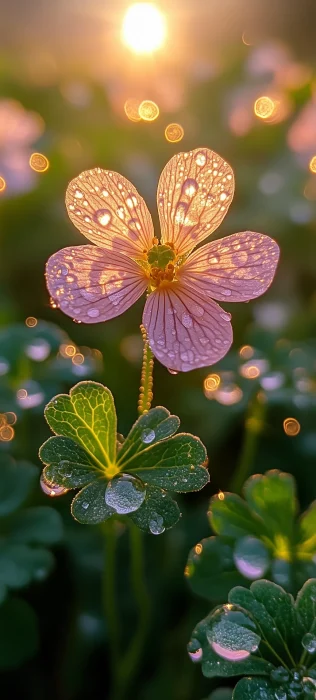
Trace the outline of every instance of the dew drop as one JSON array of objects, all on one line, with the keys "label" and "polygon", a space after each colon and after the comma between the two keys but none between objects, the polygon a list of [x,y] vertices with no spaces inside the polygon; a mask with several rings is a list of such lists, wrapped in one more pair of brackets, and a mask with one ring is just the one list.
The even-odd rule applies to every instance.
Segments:
[{"label": "dew drop", "polygon": [[105,500],[106,504],[119,514],[127,514],[136,511],[142,504],[146,495],[146,488],[142,481],[136,477],[128,474],[123,474],[109,481],[105,493]]},{"label": "dew drop", "polygon": [[144,429],[141,434],[141,439],[145,444],[149,444],[152,443],[156,436],[155,431],[151,429],[147,428],[149,429]]},{"label": "dew drop", "polygon": [[191,178],[189,178],[184,181],[182,188],[182,192],[187,196],[191,198],[195,195],[198,189],[198,184],[196,180]]},{"label": "dew drop", "polygon": [[84,195],[83,194],[79,189],[77,189],[74,194],[75,198],[80,199],[82,199]]},{"label": "dew drop", "polygon": [[193,638],[189,643],[187,646],[188,653],[191,659],[194,663],[196,663],[200,662],[203,656],[203,651],[199,642],[197,639]]},{"label": "dew drop", "polygon": [[85,510],[87,510],[89,507],[89,503],[87,502],[83,502],[82,504],[82,508]]},{"label": "dew drop", "polygon": [[180,201],[177,205],[175,212],[175,223],[182,225],[185,221],[186,214],[188,209],[188,205],[184,202]]},{"label": "dew drop", "polygon": [[184,312],[182,315],[182,318],[181,318],[183,326],[184,326],[187,328],[191,328],[193,324],[192,319],[192,318],[188,313]]},{"label": "dew drop", "polygon": [[315,635],[310,633],[306,633],[303,638],[302,641],[302,645],[305,650],[309,653],[312,654],[316,652],[316,637]]},{"label": "dew drop", "polygon": [[172,375],[177,375],[178,373],[178,371],[174,369],[170,368],[168,368],[168,372]]},{"label": "dew drop", "polygon": [[195,160],[196,164],[200,166],[204,166],[206,163],[206,157],[205,155],[202,151],[196,154]]},{"label": "dew drop", "polygon": [[96,308],[92,308],[87,311],[87,315],[92,318],[96,318],[98,317],[100,313],[98,309]]},{"label": "dew drop", "polygon": [[93,215],[93,217],[94,221],[104,227],[108,226],[108,225],[111,221],[111,212],[107,209],[98,209]]},{"label": "dew drop", "polygon": [[230,321],[231,319],[231,315],[230,313],[222,312],[224,313],[220,313],[221,318],[226,321]]},{"label": "dew drop", "polygon": [[208,261],[209,261],[210,264],[215,264],[219,262],[219,258],[216,256],[210,256]]},{"label": "dew drop", "polygon": [[231,661],[240,661],[249,657],[251,653],[257,651],[261,640],[255,623],[242,608],[231,604],[227,604],[216,609],[209,619],[209,627],[207,631],[207,638],[210,645],[217,655],[225,659]]},{"label": "dew drop", "polygon": [[224,291],[223,292],[224,296],[228,297],[231,296],[232,292],[230,289],[226,288],[222,290]]},{"label": "dew drop", "polygon": [[237,541],[233,556],[236,567],[241,574],[250,580],[254,580],[263,576],[269,567],[270,561],[268,551],[262,542],[256,538],[249,536],[245,536]]},{"label": "dew drop", "polygon": [[149,522],[149,527],[150,531],[153,535],[157,535],[161,534],[165,531],[164,520],[163,522],[163,517],[159,515],[156,513],[152,513]]},{"label": "dew drop", "polygon": [[47,495],[51,497],[55,497],[63,495],[68,492],[68,489],[62,486],[48,482],[45,478],[43,474],[42,474],[40,478],[40,486],[43,492]]},{"label": "dew drop", "polygon": [[225,201],[227,198],[228,197],[227,193],[223,192],[220,195],[220,201]]},{"label": "dew drop", "polygon": [[271,671],[270,678],[270,679],[276,683],[280,683],[280,684],[288,682],[288,681],[290,677],[289,671],[284,667],[282,666],[278,666],[280,667],[275,668]]},{"label": "dew drop", "polygon": [[126,219],[125,218],[125,210],[123,206],[119,206],[116,212],[116,213],[118,217],[122,220]]}]

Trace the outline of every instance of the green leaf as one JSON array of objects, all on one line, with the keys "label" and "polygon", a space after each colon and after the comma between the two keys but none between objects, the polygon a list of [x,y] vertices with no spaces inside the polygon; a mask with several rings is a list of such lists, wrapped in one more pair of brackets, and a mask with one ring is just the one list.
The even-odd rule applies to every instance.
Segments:
[{"label": "green leaf", "polygon": [[14,462],[10,457],[4,457],[0,470],[0,516],[6,516],[17,510],[29,494],[39,474],[37,467],[30,463],[22,461],[18,462]]},{"label": "green leaf", "polygon": [[210,537],[203,540],[191,550],[185,571],[189,584],[193,592],[209,600],[222,602],[227,599],[228,594],[231,588],[246,583],[244,577],[237,572],[234,564],[232,547],[222,537]]},{"label": "green leaf", "polygon": [[283,639],[287,644],[294,655],[296,647],[300,642],[303,631],[300,624],[295,610],[293,597],[282,588],[274,583],[263,580],[253,582],[251,586],[251,590],[257,600],[263,604],[268,612],[274,620],[275,624]]},{"label": "green leaf", "polygon": [[0,640],[0,669],[7,669],[14,668],[19,666],[35,654],[39,645],[39,636],[37,618],[31,607],[23,600],[10,598],[0,606],[0,627],[1,631]]},{"label": "green leaf", "polygon": [[273,541],[275,535],[283,535],[288,538],[292,538],[293,532],[293,522],[296,511],[296,502],[295,481],[291,475],[277,470],[267,471],[264,475],[253,475],[244,485],[244,491],[245,497],[251,509],[261,517],[264,523],[267,532]]},{"label": "green leaf", "polygon": [[74,518],[83,524],[95,524],[103,522],[115,514],[115,511],[106,504],[105,499],[105,493],[108,483],[107,479],[99,479],[84,487],[75,497],[72,502],[71,511]]},{"label": "green leaf", "polygon": [[310,631],[315,623],[316,615],[316,579],[311,579],[306,582],[298,594],[296,601],[296,609],[302,623],[305,632],[310,632]]},{"label": "green leaf", "polygon": [[[191,640],[188,646],[189,655],[193,661],[201,661],[203,675],[209,678],[216,677],[232,677],[246,674],[263,675],[269,675],[272,668],[271,664],[261,657],[251,654],[245,659],[237,661],[230,661],[223,658],[216,654],[209,644],[207,636],[212,626],[211,620],[213,612],[199,623],[193,632]],[[199,655],[199,648],[201,652]]]},{"label": "green leaf", "polygon": [[82,447],[77,444],[73,439],[59,436],[50,438],[40,447],[39,456],[43,463],[48,465],[44,471],[44,477],[48,482],[57,484],[69,488],[75,488],[82,487],[103,476],[103,472]]},{"label": "green leaf", "polygon": [[165,492],[159,488],[151,487],[147,487],[146,493],[146,497],[140,508],[129,516],[138,527],[143,530],[152,534],[157,535],[174,526],[178,521],[181,514],[177,503]]},{"label": "green leaf", "polygon": [[132,456],[144,450],[150,445],[152,445],[173,435],[179,429],[180,421],[177,416],[171,415],[167,409],[163,407],[156,407],[151,409],[145,414],[140,416],[131,429],[118,455],[118,463],[123,471],[125,471],[126,462],[130,460]]},{"label": "green leaf", "polygon": [[302,515],[299,524],[299,542],[297,546],[297,554],[298,558],[302,557],[302,558],[309,554],[314,555],[316,551],[316,501],[314,501]]},{"label": "green leaf", "polygon": [[218,494],[211,499],[209,512],[210,522],[214,531],[218,534],[229,537],[239,537],[250,534],[259,536],[264,532],[264,528],[258,519],[254,517],[248,505],[242,498],[235,494],[231,493],[223,493],[219,499]]},{"label": "green leaf", "polygon": [[49,574],[53,567],[54,563],[53,555],[47,550],[42,548],[32,548],[23,544],[17,544],[5,541],[0,548],[0,582],[11,588],[20,588],[28,584],[33,580],[42,580]]},{"label": "green leaf", "polygon": [[70,390],[69,395],[63,394],[56,396],[47,406],[45,410],[45,417],[50,427],[55,433],[72,439],[85,449],[96,465],[103,471],[112,467],[115,461],[116,449],[116,413],[112,394],[107,388],[96,382],[88,381],[79,383]]},{"label": "green leaf", "polygon": [[40,506],[24,510],[17,515],[12,523],[10,530],[10,537],[11,541],[23,543],[54,544],[60,541],[63,535],[63,522],[59,512],[48,506]]},{"label": "green leaf", "polygon": [[199,439],[187,434],[179,434],[171,438],[148,447],[121,464],[123,471],[139,476],[144,483],[171,491],[186,492],[202,489],[209,480],[209,474],[206,468],[202,465],[206,460],[206,450]]},{"label": "green leaf", "polygon": [[232,700],[276,700],[275,689],[271,682],[263,678],[242,678],[237,684],[233,692]]}]

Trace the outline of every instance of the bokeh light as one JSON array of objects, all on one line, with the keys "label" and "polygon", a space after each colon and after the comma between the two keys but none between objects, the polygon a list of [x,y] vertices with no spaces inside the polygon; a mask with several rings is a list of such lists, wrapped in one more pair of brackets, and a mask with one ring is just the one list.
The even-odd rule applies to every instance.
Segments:
[{"label": "bokeh light", "polygon": [[49,162],[46,156],[40,153],[33,153],[30,158],[29,160],[29,164],[32,169],[36,172],[41,173],[43,173],[47,171],[49,167]]},{"label": "bokeh light", "polygon": [[131,98],[127,99],[124,105],[124,110],[126,115],[130,121],[137,122],[141,121],[141,118],[139,114],[140,101],[136,98]]},{"label": "bokeh light", "polygon": [[4,192],[6,188],[6,183],[5,179],[1,176],[0,177],[0,194]]},{"label": "bokeh light", "polygon": [[285,419],[283,423],[283,427],[284,431],[287,435],[292,437],[298,435],[301,429],[300,423],[294,418],[289,417]]},{"label": "bokeh light", "polygon": [[207,397],[209,392],[213,392],[217,390],[220,384],[220,376],[217,374],[210,374],[205,378],[204,383],[204,392]]},{"label": "bokeh light", "polygon": [[176,123],[171,123],[166,127],[165,132],[165,136],[166,140],[172,143],[176,143],[182,140],[182,139],[184,135],[184,130],[182,126],[180,124]]},{"label": "bokeh light", "polygon": [[38,322],[36,318],[31,316],[26,318],[25,323],[26,326],[31,328],[36,326]]},{"label": "bokeh light", "polygon": [[254,111],[256,116],[262,119],[266,119],[270,118],[273,114],[276,108],[276,104],[274,100],[268,96],[260,96],[255,102],[254,107]]},{"label": "bokeh light", "polygon": [[316,155],[314,155],[311,159],[309,164],[309,168],[312,173],[316,173]]},{"label": "bokeh light", "polygon": [[154,102],[150,100],[143,100],[140,105],[138,112],[141,119],[145,121],[154,121],[159,115],[159,109],[158,105]]},{"label": "bokeh light", "polygon": [[152,3],[141,2],[134,4],[128,8],[123,21],[122,32],[122,39],[125,45],[137,54],[146,54],[154,52],[162,46],[166,37],[166,24],[164,16],[158,8]]}]

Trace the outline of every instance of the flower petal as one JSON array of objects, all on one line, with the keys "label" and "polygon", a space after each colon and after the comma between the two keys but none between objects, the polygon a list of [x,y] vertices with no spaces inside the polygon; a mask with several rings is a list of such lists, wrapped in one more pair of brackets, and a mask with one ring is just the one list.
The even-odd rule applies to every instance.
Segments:
[{"label": "flower petal", "polygon": [[69,183],[66,194],[66,205],[69,217],[82,234],[98,246],[122,253],[132,257],[140,257],[144,250],[151,248],[154,235],[153,223],[148,208],[134,186],[126,179],[118,173],[97,168],[83,172]]},{"label": "flower petal", "polygon": [[141,267],[124,255],[100,249],[94,246],[86,245],[62,249],[49,258],[46,269],[46,281],[48,289],[53,299],[65,314],[69,315],[75,320],[86,323],[94,323],[108,320],[121,314],[131,306],[145,292],[147,285],[147,280]]},{"label": "flower petal", "polygon": [[213,300],[201,297],[200,292],[194,290],[183,282],[176,282],[167,287],[162,286],[149,295],[145,305],[143,316],[143,323],[147,331],[150,346],[153,352],[162,364],[172,369],[185,372],[200,367],[208,366],[220,360],[228,351],[232,342],[232,329],[230,321],[230,314],[226,313]]},{"label": "flower petal", "polygon": [[167,164],[162,172],[158,185],[157,200],[163,243],[173,243],[177,253],[183,254],[188,252],[209,235],[219,226],[225,215],[233,198],[234,190],[234,176],[231,166],[216,153],[206,148],[201,148],[185,153],[180,153],[174,156]]},{"label": "flower petal", "polygon": [[205,245],[192,254],[179,270],[179,277],[184,280],[202,295],[206,295],[220,301],[246,301],[258,297],[266,291],[272,282],[276,269],[280,252],[278,244],[271,238],[263,234],[247,231],[248,232],[237,233]]}]

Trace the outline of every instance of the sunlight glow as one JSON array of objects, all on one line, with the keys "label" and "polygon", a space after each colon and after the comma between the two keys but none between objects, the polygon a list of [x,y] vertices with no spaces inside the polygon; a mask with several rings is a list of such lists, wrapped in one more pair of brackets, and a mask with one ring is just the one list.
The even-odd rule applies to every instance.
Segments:
[{"label": "sunlight glow", "polygon": [[316,173],[316,155],[314,156],[313,156],[309,163],[309,168],[312,173]]},{"label": "sunlight glow", "polygon": [[258,98],[255,102],[254,107],[254,111],[256,116],[262,119],[267,119],[271,117],[275,110],[276,106],[274,100],[267,96],[263,96]]},{"label": "sunlight glow", "polygon": [[166,37],[166,26],[164,17],[158,8],[153,3],[140,2],[132,5],[128,8],[123,21],[122,34],[122,40],[129,48],[137,54],[148,54],[160,48],[164,42]]},{"label": "sunlight glow", "polygon": [[176,143],[182,140],[182,139],[184,135],[184,130],[182,126],[180,124],[176,123],[172,123],[167,126],[165,130],[165,136],[166,140],[172,143]]},{"label": "sunlight glow", "polygon": [[290,417],[291,418],[286,418],[283,423],[283,428],[286,434],[287,435],[292,437],[298,435],[300,431],[301,427],[299,422],[294,418]]},{"label": "sunlight glow", "polygon": [[159,109],[158,105],[154,102],[150,100],[145,100],[140,104],[138,112],[140,117],[145,121],[154,121],[159,115]]}]

